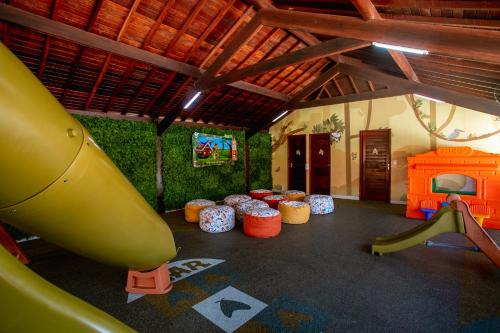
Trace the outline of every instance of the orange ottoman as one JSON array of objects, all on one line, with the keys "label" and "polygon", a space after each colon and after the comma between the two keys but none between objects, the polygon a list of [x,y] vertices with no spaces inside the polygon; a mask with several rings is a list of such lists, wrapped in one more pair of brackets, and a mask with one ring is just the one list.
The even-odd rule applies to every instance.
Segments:
[{"label": "orange ottoman", "polygon": [[185,219],[187,222],[194,223],[198,223],[200,219],[199,215],[201,210],[208,207],[217,205],[214,201],[203,199],[198,199],[190,201],[185,205]]},{"label": "orange ottoman", "polygon": [[283,223],[292,224],[302,224],[308,222],[310,217],[310,208],[309,204],[303,202],[295,201],[283,201],[279,203],[278,208],[281,214]]},{"label": "orange ottoman", "polygon": [[284,194],[289,200],[294,201],[303,201],[305,197],[305,192],[296,190],[287,190],[289,191],[285,191]]},{"label": "orange ottoman", "polygon": [[288,200],[288,198],[282,195],[270,195],[263,198],[263,201],[268,204],[270,208],[277,209],[278,207],[279,202]]},{"label": "orange ottoman", "polygon": [[250,195],[252,199],[256,199],[261,200],[265,197],[273,194],[273,192],[269,190],[263,189],[256,189],[258,190],[254,190],[250,191]]},{"label": "orange ottoman", "polygon": [[246,235],[251,237],[262,238],[268,238],[277,236],[281,230],[281,216],[280,212],[274,209],[270,208],[255,208],[246,213],[244,217],[243,226],[243,230]]}]

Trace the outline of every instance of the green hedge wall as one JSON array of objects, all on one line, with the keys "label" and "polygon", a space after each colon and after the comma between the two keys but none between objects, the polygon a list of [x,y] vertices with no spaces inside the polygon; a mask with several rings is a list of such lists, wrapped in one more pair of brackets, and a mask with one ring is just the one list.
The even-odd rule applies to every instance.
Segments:
[{"label": "green hedge wall", "polygon": [[75,116],[90,133],[97,143],[105,152],[142,195],[153,208],[157,209],[156,190],[156,126],[152,123],[124,120],[115,120],[107,118],[90,117],[82,116]]},{"label": "green hedge wall", "polygon": [[[170,209],[182,208],[187,201],[199,198],[215,200],[220,200],[231,194],[245,193],[246,189],[245,170],[245,161],[244,132],[240,131],[222,130],[210,128],[200,128],[172,125],[162,136],[163,158],[163,179],[165,190],[164,196],[165,208]],[[195,132],[218,135],[230,134],[236,137],[238,160],[226,165],[197,168],[192,167],[192,135]]]},{"label": "green hedge wall", "polygon": [[251,137],[248,142],[249,149],[248,150],[248,162],[249,184],[250,190],[259,189],[272,189],[272,176],[271,171],[272,165],[272,152],[271,135],[268,133],[257,133]]}]

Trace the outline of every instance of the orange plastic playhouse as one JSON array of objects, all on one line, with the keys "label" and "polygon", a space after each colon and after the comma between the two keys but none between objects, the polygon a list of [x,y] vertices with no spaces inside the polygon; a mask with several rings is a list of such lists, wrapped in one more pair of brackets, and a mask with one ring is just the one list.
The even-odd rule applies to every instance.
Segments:
[{"label": "orange plastic playhouse", "polygon": [[475,150],[469,147],[445,147],[423,154],[408,158],[407,210],[405,215],[409,218],[423,219],[430,208],[437,209],[449,193],[456,193],[461,195],[462,199],[470,205],[472,213],[483,227],[488,228],[500,229],[500,155],[487,153]]}]

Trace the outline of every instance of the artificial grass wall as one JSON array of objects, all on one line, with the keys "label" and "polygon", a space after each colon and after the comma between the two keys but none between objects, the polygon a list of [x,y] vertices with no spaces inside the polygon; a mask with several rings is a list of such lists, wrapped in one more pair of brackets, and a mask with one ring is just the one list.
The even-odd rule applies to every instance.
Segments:
[{"label": "artificial grass wall", "polygon": [[152,123],[124,120],[115,120],[107,118],[92,117],[80,116],[74,115],[90,133],[96,142],[111,159],[153,208],[157,208],[156,193],[156,126]]},{"label": "artificial grass wall", "polygon": [[248,140],[248,163],[249,185],[250,190],[259,189],[272,189],[272,176],[271,172],[272,164],[272,150],[271,135],[268,133],[257,133]]},{"label": "artificial grass wall", "polygon": [[[224,130],[209,128],[200,128],[172,125],[167,130],[162,136],[164,199],[166,209],[182,208],[187,201],[200,198],[215,200],[222,200],[226,195],[245,193],[246,188],[245,171],[245,152],[244,143],[245,137],[243,131]],[[192,164],[192,135],[195,132],[218,135],[230,134],[236,137],[238,160],[224,165],[194,168]]]}]

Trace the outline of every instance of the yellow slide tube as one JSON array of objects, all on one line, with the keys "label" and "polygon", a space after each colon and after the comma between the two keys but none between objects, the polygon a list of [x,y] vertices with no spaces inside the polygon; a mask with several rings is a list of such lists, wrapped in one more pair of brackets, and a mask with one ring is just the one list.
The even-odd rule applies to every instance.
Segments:
[{"label": "yellow slide tube", "polygon": [[[13,55],[4,45],[0,43],[0,219],[20,229],[33,234],[76,253],[98,261],[135,270],[146,270],[155,268],[173,258],[176,252],[173,236],[168,226],[156,213],[96,144],[79,122],[75,120],[38,80],[24,64]],[[7,281],[2,279],[0,289],[8,288]],[[0,323],[4,316],[0,310]],[[0,270],[10,269],[0,265]],[[5,275],[15,279],[15,274]],[[2,297],[2,303],[7,301]]]}]

